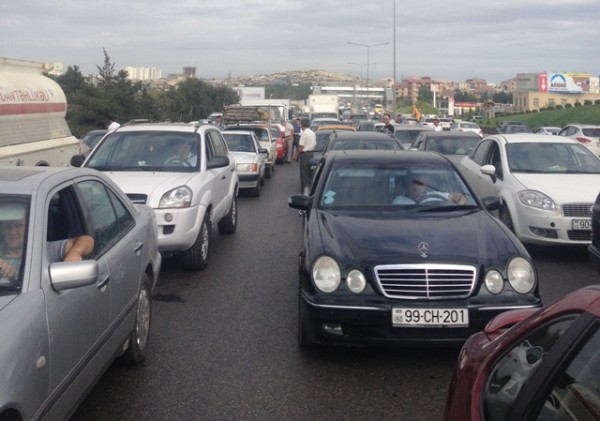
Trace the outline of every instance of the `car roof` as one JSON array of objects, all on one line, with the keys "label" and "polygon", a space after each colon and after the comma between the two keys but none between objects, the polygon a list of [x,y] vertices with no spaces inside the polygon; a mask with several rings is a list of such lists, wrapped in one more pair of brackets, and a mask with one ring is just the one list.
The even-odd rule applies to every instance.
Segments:
[{"label": "car roof", "polygon": [[367,151],[361,150],[333,150],[324,155],[323,159],[329,161],[334,160],[341,163],[348,162],[372,162],[376,163],[397,162],[415,162],[432,164],[451,165],[450,161],[444,156],[435,152],[421,151],[389,150],[371,150]]},{"label": "car roof", "polygon": [[395,130],[410,131],[434,131],[433,127],[429,126],[406,125],[405,125],[400,124],[397,126],[395,126]]},{"label": "car roof", "polygon": [[505,143],[569,143],[580,144],[577,141],[568,137],[560,136],[550,136],[542,134],[526,133],[515,133],[513,134],[501,134],[491,135],[485,139],[497,138],[501,140]]},{"label": "car roof", "polygon": [[253,131],[245,130],[239,129],[241,130],[228,130],[221,133],[224,135],[224,136],[232,134],[238,134],[253,135],[254,133]]},{"label": "car roof", "polygon": [[317,130],[317,131],[328,130],[341,131],[350,132],[354,132],[357,130],[352,126],[348,125],[336,124],[324,124],[326,125],[321,125]]},{"label": "car roof", "polygon": [[479,135],[473,132],[468,132],[448,131],[427,131],[426,137],[431,138],[441,137],[444,138],[460,138],[471,137],[475,138],[480,139]]},{"label": "car roof", "polygon": [[98,174],[98,171],[87,168],[67,167],[21,166],[23,167],[0,167],[0,193],[5,194],[21,194],[32,195],[38,188],[43,181],[54,176],[72,173],[72,176]]},{"label": "car roof", "polygon": [[392,136],[388,134],[383,132],[357,131],[350,131],[346,130],[337,132],[335,139],[338,140],[353,140],[357,139],[366,140],[372,140],[383,139],[388,140],[390,139],[395,140]]},{"label": "car roof", "polygon": [[188,132],[194,132],[203,131],[209,129],[219,130],[216,126],[199,122],[195,124],[183,123],[146,123],[123,125],[113,132],[147,131],[165,131]]}]

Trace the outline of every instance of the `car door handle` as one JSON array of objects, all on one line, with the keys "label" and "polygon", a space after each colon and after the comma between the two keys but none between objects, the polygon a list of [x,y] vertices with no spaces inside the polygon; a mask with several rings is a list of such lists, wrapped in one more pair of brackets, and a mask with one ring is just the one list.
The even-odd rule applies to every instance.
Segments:
[{"label": "car door handle", "polygon": [[135,243],[134,249],[134,253],[137,255],[139,255],[140,250],[143,248],[143,242],[139,241]]},{"label": "car door handle", "polygon": [[110,276],[106,276],[102,281],[97,284],[97,288],[100,289],[101,289],[108,284],[110,280]]}]

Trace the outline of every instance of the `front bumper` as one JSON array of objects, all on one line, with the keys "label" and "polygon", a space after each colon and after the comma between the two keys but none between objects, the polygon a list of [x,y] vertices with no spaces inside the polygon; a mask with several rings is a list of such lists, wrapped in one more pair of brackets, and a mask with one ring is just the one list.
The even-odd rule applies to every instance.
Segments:
[{"label": "front bumper", "polygon": [[254,188],[258,185],[259,181],[259,177],[260,178],[258,173],[246,174],[242,173],[238,173],[239,184],[239,188],[245,189],[246,188]]},{"label": "front bumper", "polygon": [[[467,338],[477,332],[482,330],[493,317],[505,311],[514,309],[542,307],[540,300],[526,304],[499,306],[475,305],[467,305],[469,316],[469,327],[392,327],[392,307],[429,307],[434,308],[461,307],[458,302],[438,302],[430,304],[408,302],[368,304],[360,305],[352,304],[346,305],[315,302],[308,294],[301,292],[300,301],[300,312],[317,343],[328,345],[388,345],[419,346],[461,346]],[[462,308],[466,305],[462,302]]]},{"label": "front bumper", "polygon": [[189,208],[180,208],[154,209],[155,217],[158,229],[158,249],[162,252],[173,252],[187,250],[194,244],[197,238],[202,220],[207,209],[199,206],[194,206]]},{"label": "front bumper", "polygon": [[565,245],[588,245],[591,241],[591,229],[583,230],[573,229],[573,220],[586,220],[591,221],[590,217],[569,217],[533,208],[527,208],[523,207],[518,215],[511,215],[516,231],[517,235],[522,242],[530,244],[537,244],[542,245],[546,244]]}]

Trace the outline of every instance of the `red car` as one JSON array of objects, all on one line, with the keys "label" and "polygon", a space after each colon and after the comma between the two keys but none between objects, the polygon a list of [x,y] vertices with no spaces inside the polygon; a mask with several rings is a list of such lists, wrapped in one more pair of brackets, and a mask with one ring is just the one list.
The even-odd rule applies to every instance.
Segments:
[{"label": "red car", "polygon": [[286,152],[286,147],[284,139],[284,131],[283,127],[279,124],[274,124],[274,122],[271,126],[272,137],[275,139],[277,153],[276,164],[282,164],[285,162]]},{"label": "red car", "polygon": [[470,337],[461,350],[449,389],[443,420],[600,420],[600,284],[578,290],[542,309],[533,309],[509,311],[496,316],[483,331]]}]

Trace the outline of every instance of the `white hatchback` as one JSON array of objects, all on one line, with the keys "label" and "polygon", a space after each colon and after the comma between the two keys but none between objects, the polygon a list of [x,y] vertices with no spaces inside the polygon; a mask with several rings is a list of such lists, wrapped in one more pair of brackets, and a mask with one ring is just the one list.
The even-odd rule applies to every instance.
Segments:
[{"label": "white hatchback", "polygon": [[564,127],[558,134],[559,136],[563,136],[571,138],[579,142],[588,148],[597,155],[600,155],[600,126],[594,125],[570,124]]},{"label": "white hatchback", "polygon": [[503,205],[499,211],[499,217],[517,236],[524,243],[541,244],[582,245],[589,244],[591,239],[591,209],[600,188],[600,158],[578,142],[564,137],[530,134],[515,134],[511,135],[492,135],[482,139],[470,155],[462,159],[462,173],[480,197],[495,196],[501,198]]}]

